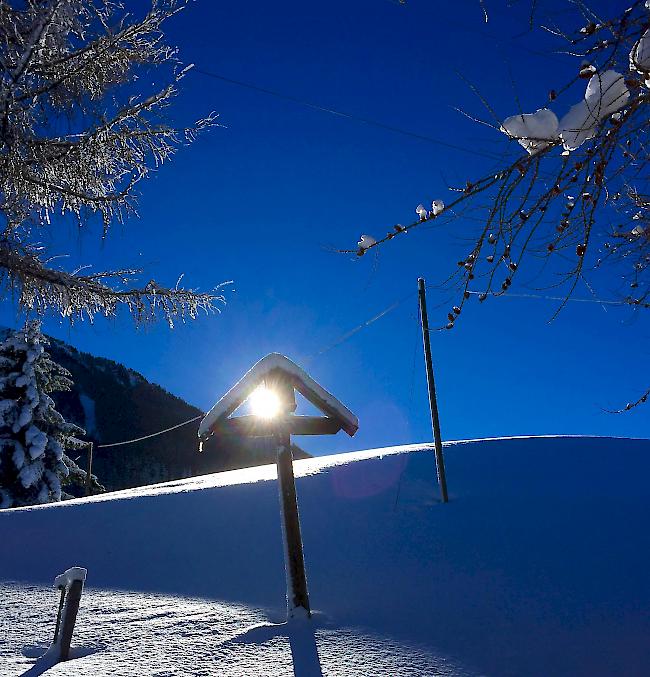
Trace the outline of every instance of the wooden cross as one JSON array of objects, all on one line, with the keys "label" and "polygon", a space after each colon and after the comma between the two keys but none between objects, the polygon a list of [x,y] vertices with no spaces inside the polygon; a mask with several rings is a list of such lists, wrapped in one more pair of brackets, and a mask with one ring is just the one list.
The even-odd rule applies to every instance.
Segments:
[{"label": "wooden cross", "polygon": [[[276,459],[284,543],[285,565],[287,580],[287,601],[289,618],[301,611],[311,617],[306,577],[305,565],[291,448],[291,435],[311,435],[334,434],[343,429],[351,436],[358,430],[358,419],[350,411],[299,367],[289,359],[279,354],[270,354],[255,364],[244,377],[224,395],[204,418],[199,428],[199,439],[204,440],[212,434],[235,434],[274,439],[277,455]],[[279,410],[276,416],[266,419],[254,415],[234,417],[230,415],[261,385],[275,393],[279,402]],[[300,393],[322,412],[324,416],[296,416],[295,391]]]}]

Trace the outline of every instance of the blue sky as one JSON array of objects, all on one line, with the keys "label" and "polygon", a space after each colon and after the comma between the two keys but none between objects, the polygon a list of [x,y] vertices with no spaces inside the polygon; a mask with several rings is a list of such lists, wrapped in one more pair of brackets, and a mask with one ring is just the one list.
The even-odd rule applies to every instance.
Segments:
[{"label": "blue sky", "polygon": [[[90,262],[96,267],[145,266],[145,275],[173,285],[181,272],[186,284],[206,290],[227,279],[236,281],[222,313],[169,330],[164,323],[136,330],[128,317],[74,325],[48,319],[45,330],[86,351],[118,360],[199,407],[207,408],[257,360],[270,351],[283,352],[301,365],[359,415],[361,426],[356,438],[302,439],[303,447],[318,453],[429,440],[431,435],[416,304],[417,276],[436,284],[452,271],[474,225],[457,220],[446,230],[421,228],[362,261],[332,253],[331,248],[354,246],[361,232],[380,235],[397,222],[410,222],[417,203],[450,196],[446,188],[490,171],[508,143],[499,133],[464,118],[454,107],[482,116],[483,108],[460,75],[474,81],[502,118],[517,111],[517,98],[526,111],[544,106],[547,92],[572,78],[576,60],[547,51],[558,46],[546,33],[526,31],[529,3],[486,2],[491,19],[485,24],[479,2],[441,3],[411,0],[404,5],[386,0],[331,1],[324,3],[213,2],[198,0],[169,25],[170,40],[179,46],[183,60],[220,75],[464,147],[469,153],[350,120],[196,73],[187,75],[172,115],[181,124],[215,110],[224,126],[205,134],[143,185],[138,217],[113,229],[104,243],[95,227],[79,234],[67,226],[42,236],[56,252],[70,252],[70,265]],[[467,305],[455,331],[435,333],[432,338],[443,438],[458,439],[501,435],[559,433],[647,436],[648,407],[617,417],[602,411],[636,398],[649,384],[648,318],[594,303],[573,303],[550,325],[557,302],[514,297]],[[344,343],[318,355],[342,335],[410,293],[400,306]],[[448,296],[432,289],[429,296],[431,323],[442,322],[449,306]],[[540,11],[559,21],[567,20],[567,2],[545,3]],[[600,279],[593,283],[600,298],[610,298],[617,282]],[[5,300],[1,320],[10,325],[18,322],[11,302]],[[531,293],[523,274],[512,293]],[[576,296],[591,296],[584,286]]]}]

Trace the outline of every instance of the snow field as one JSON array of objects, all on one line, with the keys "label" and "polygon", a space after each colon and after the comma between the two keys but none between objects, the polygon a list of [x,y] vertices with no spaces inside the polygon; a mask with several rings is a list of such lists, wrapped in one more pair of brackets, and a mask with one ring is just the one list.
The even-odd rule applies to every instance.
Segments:
[{"label": "snow field", "polygon": [[[309,635],[283,625],[270,625],[268,615],[262,610],[237,604],[151,593],[137,593],[86,588],[84,594],[73,645],[73,660],[59,664],[43,673],[48,677],[102,677],[106,675],[172,677],[282,677],[292,674],[295,660],[302,677],[321,674],[344,677],[359,677],[370,674],[409,677],[420,675],[469,675],[426,649],[356,628],[329,627],[326,619],[315,617],[314,624],[321,672],[310,662]],[[0,592],[7,603],[8,614],[0,624],[3,640],[0,644],[0,673],[4,677],[23,675],[30,670],[35,658],[43,653],[51,640],[56,613],[51,590],[41,586],[0,585]]]},{"label": "snow field", "polygon": [[[485,440],[445,445],[450,504],[438,503],[433,449],[426,445],[376,450],[295,462],[311,607],[316,610],[315,642],[323,675],[427,675],[436,674],[509,675],[647,675],[650,667],[650,591],[647,574],[650,553],[649,512],[650,441],[600,438],[558,437]],[[52,670],[51,675],[103,674],[102,661],[125,661],[119,648],[130,642],[133,669],[120,666],[115,675],[178,675],[223,674],[208,661],[222,657],[226,668],[242,675],[290,674],[303,657],[308,667],[294,674],[314,675],[308,639],[285,627],[250,630],[251,626],[279,621],[286,609],[281,531],[274,466],[266,466],[121,492],[114,495],[0,512],[0,540],[9,556],[0,559],[0,580],[50,585],[53,576],[74,564],[89,569],[74,647],[95,652]],[[11,588],[17,601],[9,615],[10,634],[0,633],[0,674],[10,676],[29,666],[23,650],[30,642],[49,642],[54,623],[35,631],[43,606],[22,583]],[[25,538],[42,545],[46,556],[34,557],[34,548],[25,548]]]}]

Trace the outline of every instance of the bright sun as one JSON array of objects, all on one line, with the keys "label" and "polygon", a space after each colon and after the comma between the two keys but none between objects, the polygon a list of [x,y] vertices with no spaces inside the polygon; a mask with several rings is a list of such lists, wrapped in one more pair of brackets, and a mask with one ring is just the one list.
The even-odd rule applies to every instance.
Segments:
[{"label": "bright sun", "polygon": [[268,419],[274,418],[279,413],[280,407],[280,402],[276,392],[261,385],[251,394],[249,399],[253,415],[263,418]]}]

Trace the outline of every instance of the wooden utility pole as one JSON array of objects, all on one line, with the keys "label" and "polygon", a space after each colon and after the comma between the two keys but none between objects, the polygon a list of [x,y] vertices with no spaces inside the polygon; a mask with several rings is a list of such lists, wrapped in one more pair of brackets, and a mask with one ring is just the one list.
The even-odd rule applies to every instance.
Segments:
[{"label": "wooden utility pole", "polygon": [[93,458],[93,442],[89,442],[88,445],[87,468],[87,474],[85,486],[85,492],[86,496],[91,495],[92,491],[91,478]]},{"label": "wooden utility pole", "polygon": [[296,408],[293,385],[280,381],[272,383],[282,404],[282,410],[274,427],[274,435],[277,452],[277,470],[284,542],[287,585],[288,617],[293,617],[297,609],[302,608],[308,617],[311,617],[308,593],[303,549],[292,456],[291,441],[287,418]]},{"label": "wooden utility pole", "polygon": [[424,278],[418,278],[418,292],[423,341],[429,400],[435,448],[435,453],[437,473],[443,503],[448,502],[448,497],[439,418],[432,361],[426,300],[425,282]]}]

